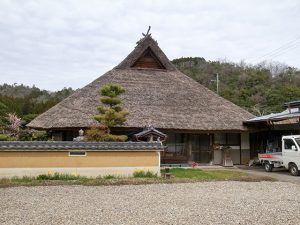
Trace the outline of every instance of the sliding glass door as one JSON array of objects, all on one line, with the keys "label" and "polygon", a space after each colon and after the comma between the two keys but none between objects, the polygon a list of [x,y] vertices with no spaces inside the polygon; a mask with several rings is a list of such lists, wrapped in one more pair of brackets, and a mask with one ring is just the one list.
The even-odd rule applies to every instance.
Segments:
[{"label": "sliding glass door", "polygon": [[211,160],[211,135],[205,134],[195,134],[191,135],[192,149],[192,157],[193,161],[200,163],[209,163]]}]

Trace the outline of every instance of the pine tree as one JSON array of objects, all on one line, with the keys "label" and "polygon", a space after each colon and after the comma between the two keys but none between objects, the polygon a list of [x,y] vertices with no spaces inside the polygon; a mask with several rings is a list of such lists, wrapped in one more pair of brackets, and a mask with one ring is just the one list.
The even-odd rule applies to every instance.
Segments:
[{"label": "pine tree", "polygon": [[103,104],[97,108],[99,112],[99,114],[94,116],[94,119],[98,121],[101,125],[103,125],[107,127],[107,136],[103,138],[111,141],[112,140],[119,140],[120,136],[110,134],[110,128],[115,126],[119,126],[123,125],[126,120],[126,116],[128,115],[128,112],[122,108],[122,102],[119,96],[124,93],[125,93],[125,89],[120,85],[116,84],[108,84],[103,86],[100,90],[101,97],[99,101]]}]

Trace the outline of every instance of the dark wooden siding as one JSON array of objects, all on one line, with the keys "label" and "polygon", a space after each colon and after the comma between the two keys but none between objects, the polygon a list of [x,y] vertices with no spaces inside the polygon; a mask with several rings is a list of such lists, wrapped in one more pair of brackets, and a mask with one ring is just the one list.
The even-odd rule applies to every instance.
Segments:
[{"label": "dark wooden siding", "polygon": [[157,58],[150,48],[148,48],[140,58],[134,63],[132,67],[135,68],[146,68],[161,69],[165,69],[165,68]]}]

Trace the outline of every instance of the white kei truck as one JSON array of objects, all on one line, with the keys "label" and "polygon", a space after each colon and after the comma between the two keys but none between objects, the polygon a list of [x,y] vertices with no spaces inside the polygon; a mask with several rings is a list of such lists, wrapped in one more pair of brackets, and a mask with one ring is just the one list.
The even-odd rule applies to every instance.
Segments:
[{"label": "white kei truck", "polygon": [[258,154],[258,158],[260,162],[264,167],[267,172],[271,172],[274,168],[284,167],[290,171],[291,175],[296,176],[300,174],[299,170],[300,168],[300,135],[291,135],[287,136],[282,136],[282,143],[281,152],[268,153]]}]

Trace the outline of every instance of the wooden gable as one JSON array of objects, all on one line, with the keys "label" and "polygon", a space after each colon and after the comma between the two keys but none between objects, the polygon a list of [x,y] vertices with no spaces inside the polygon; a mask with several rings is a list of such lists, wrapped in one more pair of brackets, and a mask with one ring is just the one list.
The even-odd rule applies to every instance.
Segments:
[{"label": "wooden gable", "polygon": [[143,68],[160,69],[165,69],[165,67],[163,65],[155,55],[151,49],[151,48],[148,47],[144,52],[134,63],[131,67],[134,68]]}]

